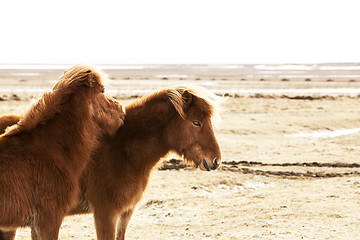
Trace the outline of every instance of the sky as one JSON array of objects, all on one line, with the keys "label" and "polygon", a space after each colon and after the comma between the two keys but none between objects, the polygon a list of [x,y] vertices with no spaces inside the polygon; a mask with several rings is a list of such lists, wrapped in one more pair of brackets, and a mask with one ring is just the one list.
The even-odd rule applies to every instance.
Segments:
[{"label": "sky", "polygon": [[149,0],[111,1],[103,0],[99,1],[65,0],[60,1],[14,0],[0,2],[0,64],[9,63],[74,64],[79,63],[102,64],[272,64],[297,63],[360,62],[360,1],[356,0],[245,0]]}]

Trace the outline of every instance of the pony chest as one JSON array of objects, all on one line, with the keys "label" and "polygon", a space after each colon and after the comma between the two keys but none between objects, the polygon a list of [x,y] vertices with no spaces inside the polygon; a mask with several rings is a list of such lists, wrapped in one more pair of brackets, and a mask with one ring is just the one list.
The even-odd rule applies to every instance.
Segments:
[{"label": "pony chest", "polygon": [[130,209],[134,207],[141,200],[142,196],[147,184],[147,180],[141,179],[131,179],[133,180],[123,182],[119,185],[115,195],[116,195],[116,201],[115,201],[120,208],[128,208]]}]

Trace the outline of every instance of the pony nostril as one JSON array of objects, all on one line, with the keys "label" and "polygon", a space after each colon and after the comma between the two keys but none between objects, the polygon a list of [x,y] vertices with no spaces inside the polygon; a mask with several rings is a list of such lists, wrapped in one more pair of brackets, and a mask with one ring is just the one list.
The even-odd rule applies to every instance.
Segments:
[{"label": "pony nostril", "polygon": [[215,170],[219,165],[219,162],[217,157],[215,157],[213,161],[214,167]]},{"label": "pony nostril", "polygon": [[203,164],[206,170],[208,171],[212,170],[211,169],[205,159],[203,159]]}]

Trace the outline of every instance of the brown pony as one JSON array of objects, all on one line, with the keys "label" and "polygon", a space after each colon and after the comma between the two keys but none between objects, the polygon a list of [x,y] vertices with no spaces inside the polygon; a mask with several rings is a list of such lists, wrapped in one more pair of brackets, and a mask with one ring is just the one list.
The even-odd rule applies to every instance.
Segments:
[{"label": "brown pony", "polygon": [[[7,231],[22,226],[31,226],[34,233],[41,239],[57,239],[60,226],[64,217],[77,202],[80,188],[78,182],[91,154],[98,144],[98,138],[101,133],[114,134],[123,123],[124,114],[121,106],[118,102],[103,94],[104,89],[101,75],[93,69],[86,66],[78,65],[66,71],[56,84],[51,92],[44,93],[40,99],[33,103],[18,123],[6,129],[5,133],[0,136],[0,229]],[[9,232],[0,237],[11,237],[13,233]]]},{"label": "brown pony", "polygon": [[[221,160],[221,153],[213,131],[212,120],[217,104],[216,97],[202,88],[190,87],[179,87],[161,90],[126,107],[126,119],[123,126],[119,128],[115,136],[103,138],[101,145],[89,163],[81,179],[82,194],[77,207],[72,210],[71,214],[94,212],[97,235],[98,240],[115,240],[116,225],[118,221],[116,239],[125,239],[125,233],[129,220],[147,185],[151,171],[161,158],[171,151],[183,156],[186,161],[194,164],[202,170],[210,171],[218,168]],[[8,121],[9,125],[15,122]]]}]

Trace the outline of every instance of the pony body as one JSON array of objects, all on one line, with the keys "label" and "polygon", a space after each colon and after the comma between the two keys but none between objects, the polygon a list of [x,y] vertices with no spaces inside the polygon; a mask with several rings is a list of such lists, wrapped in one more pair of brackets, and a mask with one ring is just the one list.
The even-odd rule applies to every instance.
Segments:
[{"label": "pony body", "polygon": [[126,107],[126,119],[123,126],[119,128],[115,135],[104,137],[101,144],[86,168],[81,178],[81,196],[77,206],[71,210],[71,214],[94,212],[94,216],[98,240],[106,240],[125,239],[126,228],[136,205],[139,201],[147,185],[151,171],[161,158],[171,151],[183,156],[185,160],[191,162],[202,170],[213,170],[219,167],[221,159],[221,152],[212,128],[212,118],[216,109],[216,97],[201,88],[189,87],[177,87],[161,90],[141,99]]},{"label": "pony body", "polygon": [[[82,172],[88,161],[93,150],[97,147],[100,134],[113,134],[123,122],[124,115],[121,105],[116,101],[103,94],[102,75],[88,66],[77,65],[65,72],[51,92],[46,93],[37,101],[33,103],[23,117],[14,125],[6,129],[5,133],[0,136],[0,229],[8,230],[24,226],[31,226],[37,236],[41,239],[57,239],[60,226],[63,218],[76,203],[79,192],[78,182]],[[110,114],[103,114],[108,110]],[[15,118],[7,118],[11,120]]]}]

